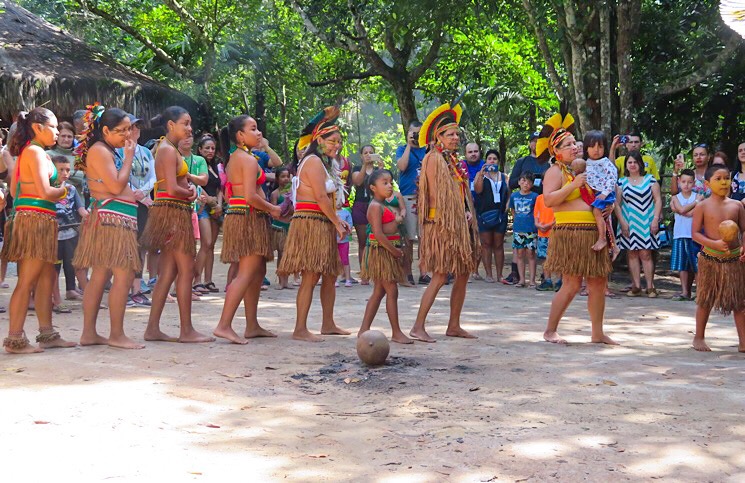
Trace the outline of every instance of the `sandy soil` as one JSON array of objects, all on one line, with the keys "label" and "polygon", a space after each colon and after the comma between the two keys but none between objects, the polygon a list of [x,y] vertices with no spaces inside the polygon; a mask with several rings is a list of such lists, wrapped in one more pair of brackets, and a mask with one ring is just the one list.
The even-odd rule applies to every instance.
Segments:
[{"label": "sandy soil", "polygon": [[[202,345],[150,343],[140,352],[99,347],[52,350],[33,356],[0,355],[0,443],[4,481],[46,481],[53,479],[84,481],[357,481],[611,481],[663,479],[673,481],[743,481],[745,477],[745,354],[736,353],[736,334],[731,318],[713,317],[708,334],[713,353],[697,353],[691,349],[694,304],[660,299],[618,299],[608,301],[607,331],[624,345],[610,348],[589,344],[589,326],[581,297],[574,302],[560,332],[572,343],[566,347],[540,342],[552,294],[477,282],[471,283],[464,311],[465,328],[480,335],[476,342],[443,337],[448,311],[448,291],[441,293],[430,317],[429,329],[438,339],[437,344],[393,345],[388,366],[366,369],[355,357],[355,337],[328,337],[324,343],[313,344],[291,341],[295,291],[270,290],[262,295],[259,320],[281,337],[237,346],[220,341]],[[338,288],[336,316],[340,326],[357,330],[370,287]],[[194,321],[199,330],[210,331],[220,316],[222,293],[194,304]],[[411,328],[422,290],[402,288],[399,302],[404,329]],[[54,318],[66,338],[80,337],[81,307],[75,304],[73,314]],[[148,311],[139,307],[127,311],[129,334],[141,339]],[[166,331],[177,333],[176,305],[168,305],[163,320]],[[316,299],[310,315],[310,328],[319,328],[320,306]],[[380,313],[375,325],[389,335],[385,315]],[[36,334],[33,314],[27,326],[30,337]],[[99,326],[107,331],[107,313],[103,310]],[[225,268],[219,265],[217,281],[224,282]],[[7,331],[7,314],[2,315],[0,330]],[[235,327],[243,328],[242,312]],[[0,297],[7,304],[9,289]]]}]

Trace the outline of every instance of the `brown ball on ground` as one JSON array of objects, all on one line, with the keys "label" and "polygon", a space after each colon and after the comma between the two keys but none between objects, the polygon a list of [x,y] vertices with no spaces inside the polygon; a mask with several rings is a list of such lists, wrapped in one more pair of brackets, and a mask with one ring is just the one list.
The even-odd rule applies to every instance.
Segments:
[{"label": "brown ball on ground", "polygon": [[719,233],[723,241],[730,243],[738,239],[739,231],[739,227],[737,223],[731,220],[725,220],[719,224]]},{"label": "brown ball on ground", "polygon": [[390,352],[390,345],[388,339],[382,332],[375,330],[368,330],[359,336],[356,345],[357,353],[360,359],[366,364],[372,366],[376,366],[384,364]]}]

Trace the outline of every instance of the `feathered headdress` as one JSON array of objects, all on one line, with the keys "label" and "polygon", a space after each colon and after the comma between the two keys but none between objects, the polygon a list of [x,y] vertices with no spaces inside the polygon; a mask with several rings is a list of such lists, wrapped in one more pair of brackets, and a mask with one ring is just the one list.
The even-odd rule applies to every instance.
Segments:
[{"label": "feathered headdress", "polygon": [[536,144],[536,156],[538,160],[544,161],[554,157],[556,147],[567,137],[574,134],[575,130],[575,122],[573,116],[565,111],[562,105],[562,112],[555,114],[547,120],[539,134]]},{"label": "feathered headdress", "polygon": [[336,122],[340,114],[339,106],[329,106],[317,114],[306,126],[301,132],[301,136],[298,142],[298,147],[301,151],[306,148],[320,137],[333,132],[339,131],[339,127]]},{"label": "feathered headdress", "polygon": [[720,4],[720,13],[725,23],[742,37],[745,37],[745,6],[741,1],[731,0],[723,0]]},{"label": "feathered headdress", "polygon": [[458,127],[463,111],[458,99],[452,104],[444,104],[437,108],[427,117],[422,126],[419,133],[419,146],[424,147],[436,141],[437,135],[453,127]]},{"label": "feathered headdress", "polygon": [[87,154],[90,146],[90,141],[97,126],[98,121],[101,117],[105,110],[104,106],[97,102],[86,107],[86,111],[83,117],[83,129],[79,137],[79,143],[74,152],[75,156],[75,169],[85,171]]}]

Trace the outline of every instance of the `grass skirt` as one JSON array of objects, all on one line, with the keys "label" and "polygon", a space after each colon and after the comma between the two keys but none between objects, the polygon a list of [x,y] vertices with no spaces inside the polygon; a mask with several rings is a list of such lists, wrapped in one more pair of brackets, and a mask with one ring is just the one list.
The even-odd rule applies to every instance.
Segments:
[{"label": "grass skirt", "polygon": [[138,272],[142,270],[142,266],[137,239],[137,226],[136,219],[132,221],[124,218],[113,216],[99,216],[99,207],[95,206],[82,226],[80,240],[73,259],[73,265],[78,269],[83,268],[102,267],[109,268],[122,268]]},{"label": "grass skirt", "polygon": [[289,230],[273,226],[271,232],[272,242],[272,249],[280,252],[284,252],[285,246],[287,240],[288,232]]},{"label": "grass skirt", "polygon": [[30,210],[20,210],[15,212],[5,225],[5,234],[6,238],[0,257],[5,261],[16,262],[27,259],[36,259],[55,264],[58,260],[58,245],[57,241],[58,225],[55,215],[46,214]]},{"label": "grass skirt", "polygon": [[698,255],[698,272],[696,280],[697,288],[697,305],[710,308],[724,315],[745,310],[745,263],[739,262],[739,254],[720,257],[716,257],[701,251]]},{"label": "grass skirt", "polygon": [[594,251],[592,247],[598,239],[598,233],[596,224],[572,223],[556,225],[551,234],[545,266],[545,270],[553,273],[572,276],[589,277],[607,277],[612,271],[612,265],[608,250]]},{"label": "grass skirt", "polygon": [[[400,261],[394,258],[391,253],[378,243],[369,243],[365,248],[361,266],[360,277],[363,279],[367,279],[375,281],[385,281],[398,282],[403,280],[403,267]],[[393,242],[395,246],[400,247],[400,242]]]},{"label": "grass skirt", "polygon": [[419,256],[424,262],[425,271],[435,273],[442,273],[456,275],[472,274],[476,267],[476,262],[480,255],[480,240],[474,237],[474,233],[466,221],[463,213],[463,222],[459,228],[468,232],[465,236],[470,238],[470,243],[463,244],[459,243],[462,238],[446,230],[444,226],[437,220],[433,221],[426,221],[422,224],[420,238]]},{"label": "grass skirt", "polygon": [[287,275],[305,272],[318,273],[329,276],[339,276],[343,271],[336,239],[336,231],[333,225],[327,217],[321,213],[302,211],[296,211],[291,222],[282,258],[277,271],[279,275]]},{"label": "grass skirt", "polygon": [[258,255],[270,262],[273,258],[270,219],[267,213],[245,208],[229,212],[225,216],[223,226],[223,242],[220,260],[224,263],[231,263],[238,262],[241,258],[252,255]]},{"label": "grass skirt", "polygon": [[140,241],[141,246],[148,251],[153,252],[168,250],[181,252],[194,257],[196,253],[196,244],[191,214],[193,209],[190,202],[160,201],[156,200],[150,209],[146,225]]}]

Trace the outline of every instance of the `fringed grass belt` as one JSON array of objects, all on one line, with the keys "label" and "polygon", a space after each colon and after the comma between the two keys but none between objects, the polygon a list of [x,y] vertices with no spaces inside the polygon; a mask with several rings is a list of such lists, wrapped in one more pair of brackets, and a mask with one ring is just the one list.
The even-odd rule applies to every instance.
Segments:
[{"label": "fringed grass belt", "polygon": [[106,226],[116,226],[126,228],[135,231],[137,230],[137,203],[119,199],[113,198],[99,200],[91,198],[91,210],[96,210],[97,214],[97,221]]}]

